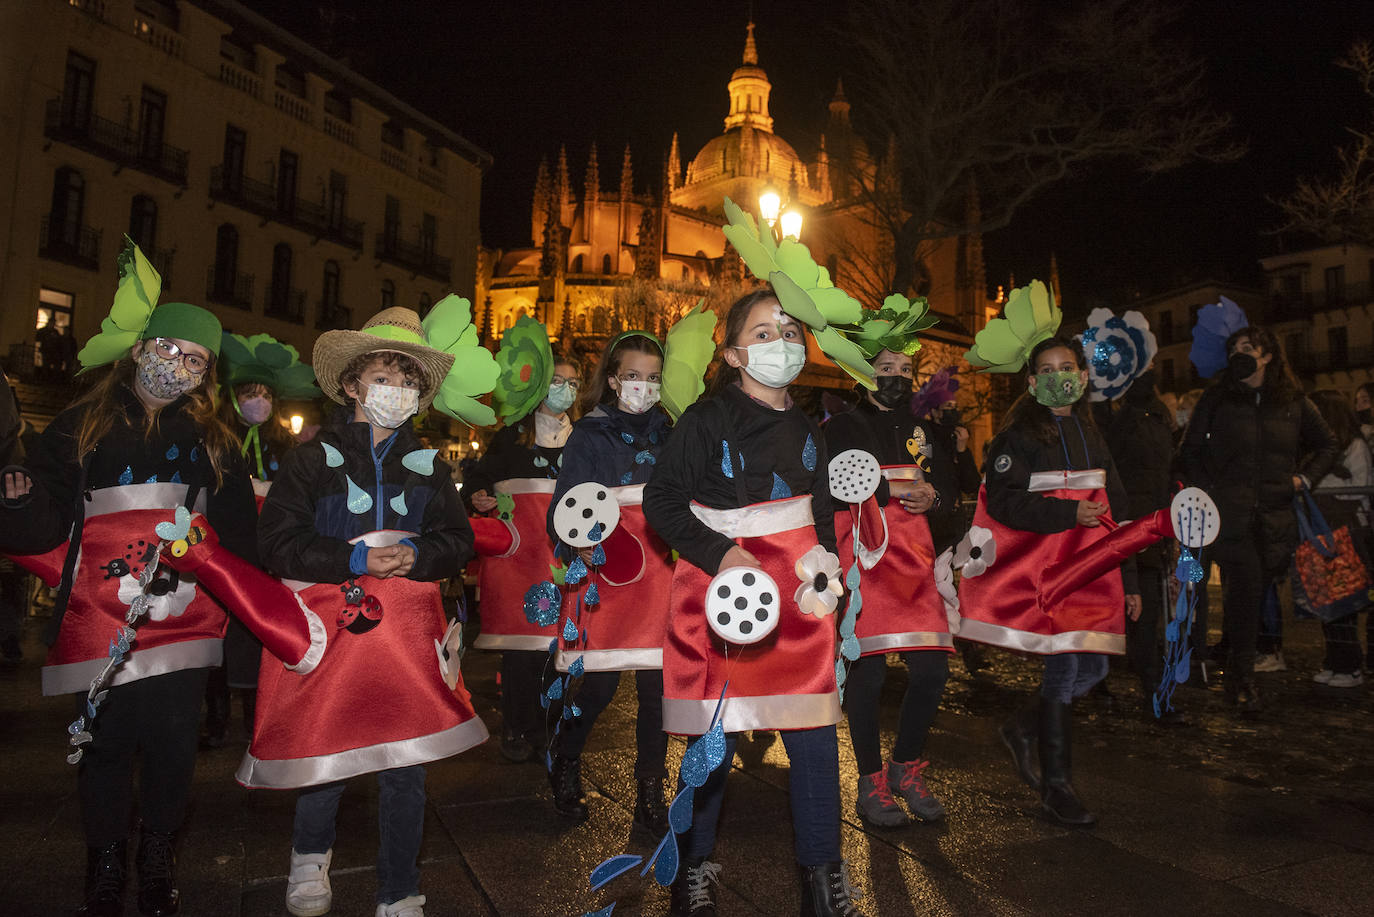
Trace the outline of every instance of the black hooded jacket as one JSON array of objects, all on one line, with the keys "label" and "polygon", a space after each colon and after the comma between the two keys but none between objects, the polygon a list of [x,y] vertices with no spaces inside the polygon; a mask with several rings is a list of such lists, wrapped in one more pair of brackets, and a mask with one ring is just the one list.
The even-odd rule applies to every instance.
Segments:
[{"label": "black hooded jacket", "polygon": [[[1167,408],[1155,393],[1152,373],[1136,380],[1118,400],[1093,403],[1094,418],[1109,448],[1127,498],[1127,519],[1138,519],[1168,506],[1172,497],[1173,432]],[[1137,556],[1139,565],[1158,568],[1165,565],[1164,543],[1146,549]]]},{"label": "black hooded jacket", "polygon": [[1203,393],[1192,415],[1179,454],[1180,471],[1186,483],[1204,489],[1216,501],[1221,517],[1221,532],[1215,551],[1220,560],[1236,550],[1251,551],[1259,544],[1264,569],[1275,575],[1287,567],[1298,542],[1297,522],[1292,507],[1294,492],[1292,477],[1300,474],[1313,484],[1327,473],[1338,454],[1335,439],[1313,404],[1302,393],[1281,388],[1250,388],[1226,376]]}]

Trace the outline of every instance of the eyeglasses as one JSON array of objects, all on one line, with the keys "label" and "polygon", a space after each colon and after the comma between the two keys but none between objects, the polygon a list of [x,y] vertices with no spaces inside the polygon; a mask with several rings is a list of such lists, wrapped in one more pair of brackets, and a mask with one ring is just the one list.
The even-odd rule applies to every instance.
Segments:
[{"label": "eyeglasses", "polygon": [[210,362],[207,358],[197,354],[185,351],[171,340],[163,338],[157,338],[153,341],[155,354],[168,361],[177,360],[191,373],[199,375],[208,369]]},{"label": "eyeglasses", "polygon": [[580,390],[580,381],[576,378],[564,377],[555,373],[551,380],[551,385],[561,385],[566,384],[574,390]]}]

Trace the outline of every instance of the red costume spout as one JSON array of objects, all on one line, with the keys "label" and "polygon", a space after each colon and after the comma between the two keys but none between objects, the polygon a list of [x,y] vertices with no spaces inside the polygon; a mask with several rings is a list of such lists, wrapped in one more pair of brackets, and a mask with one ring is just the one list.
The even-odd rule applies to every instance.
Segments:
[{"label": "red costume spout", "polygon": [[502,520],[492,517],[474,517],[469,520],[475,535],[474,548],[475,552],[479,557],[496,556],[505,556],[514,545],[514,533]]},{"label": "red costume spout", "polygon": [[1162,539],[1176,537],[1169,510],[1160,510],[1116,529],[1081,553],[1046,568],[1041,578],[1038,596],[1040,609],[1048,614],[1074,592],[1118,566],[1127,558]]}]

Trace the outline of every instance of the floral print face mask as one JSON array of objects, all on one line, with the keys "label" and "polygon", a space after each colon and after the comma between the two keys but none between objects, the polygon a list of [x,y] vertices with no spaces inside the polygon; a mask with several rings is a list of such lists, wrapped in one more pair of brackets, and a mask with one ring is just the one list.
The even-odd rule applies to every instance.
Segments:
[{"label": "floral print face mask", "polygon": [[136,371],[136,383],[156,399],[171,401],[195,389],[201,384],[204,373],[193,373],[186,368],[180,359],[166,359],[161,357],[150,347],[142,352],[138,359]]}]

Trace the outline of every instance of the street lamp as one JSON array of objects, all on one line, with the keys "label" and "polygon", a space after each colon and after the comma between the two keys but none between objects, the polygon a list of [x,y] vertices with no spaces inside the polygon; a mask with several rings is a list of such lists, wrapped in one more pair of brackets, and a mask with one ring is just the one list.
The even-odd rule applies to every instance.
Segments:
[{"label": "street lamp", "polygon": [[782,203],[780,195],[771,185],[765,187],[758,199],[760,215],[763,220],[771,229],[778,219]]},{"label": "street lamp", "polygon": [[293,414],[290,418],[290,430],[293,435],[299,435],[303,429],[304,419],[302,415],[298,414]]},{"label": "street lamp", "polygon": [[791,238],[799,241],[803,220],[802,212],[794,205],[789,205],[787,209],[780,216],[781,234],[783,238]]},{"label": "street lamp", "polygon": [[769,184],[760,194],[758,199],[759,215],[780,242],[784,237],[799,240],[803,219],[801,211],[797,204],[790,201],[785,204],[780,194]]}]

